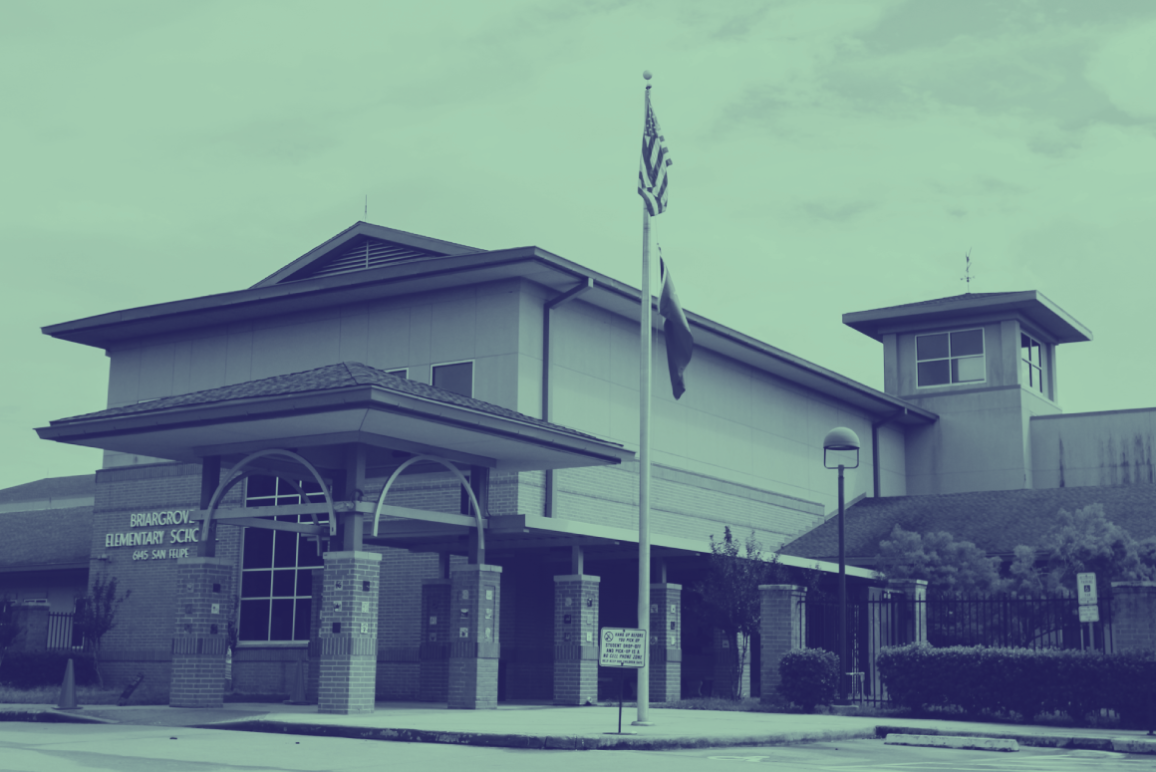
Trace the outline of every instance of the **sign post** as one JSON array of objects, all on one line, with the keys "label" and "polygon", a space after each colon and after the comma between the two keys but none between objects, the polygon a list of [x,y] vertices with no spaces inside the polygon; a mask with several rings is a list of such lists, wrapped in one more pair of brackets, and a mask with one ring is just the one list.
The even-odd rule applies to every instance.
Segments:
[{"label": "sign post", "polygon": [[1093,623],[1099,622],[1098,596],[1095,572],[1082,572],[1077,574],[1077,590],[1079,619],[1080,623],[1088,623],[1088,645],[1094,648],[1094,638]]},{"label": "sign post", "polygon": [[[647,630],[639,628],[607,628],[601,628],[599,640],[599,666],[618,668],[622,671],[629,669],[639,670],[645,667],[648,645]],[[622,719],[624,671],[620,672],[619,685],[619,695],[618,734],[622,734]]]}]

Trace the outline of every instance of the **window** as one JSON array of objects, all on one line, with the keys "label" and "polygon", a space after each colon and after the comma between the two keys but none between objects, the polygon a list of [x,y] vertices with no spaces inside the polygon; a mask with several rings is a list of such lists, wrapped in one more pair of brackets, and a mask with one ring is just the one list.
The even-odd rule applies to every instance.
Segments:
[{"label": "window", "polygon": [[472,398],[472,383],[473,379],[472,362],[464,362],[452,364],[439,365],[432,368],[433,373],[432,386]]},{"label": "window", "polygon": [[399,369],[387,371],[386,370],[387,374],[395,376],[402,378],[408,378],[408,368]]},{"label": "window", "polygon": [[982,329],[960,331],[916,336],[917,362],[917,382],[919,387],[981,382],[985,380],[984,339]]},{"label": "window", "polygon": [[1030,389],[1044,394],[1044,383],[1043,378],[1044,368],[1042,359],[1043,355],[1043,348],[1040,343],[1026,334],[1021,334],[1021,384],[1026,386]]},{"label": "window", "polygon": [[[312,568],[323,565],[323,559],[317,552],[316,543],[295,532],[269,530],[249,527],[245,529],[243,543],[239,635],[239,641],[305,641],[309,640],[312,591]],[[264,507],[302,503],[295,489],[286,481],[270,476],[252,476],[246,483],[246,507]],[[301,484],[311,502],[324,501],[324,495],[316,482],[306,481]],[[312,516],[278,516],[279,521],[312,523]]]}]

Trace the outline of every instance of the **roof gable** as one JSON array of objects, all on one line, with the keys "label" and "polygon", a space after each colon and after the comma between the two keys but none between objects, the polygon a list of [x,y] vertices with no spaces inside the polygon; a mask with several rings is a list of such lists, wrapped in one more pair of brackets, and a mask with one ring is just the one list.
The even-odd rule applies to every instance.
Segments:
[{"label": "roof gable", "polygon": [[360,221],[253,286],[259,288],[283,283],[377,268],[384,265],[422,259],[474,253],[485,251],[476,248],[435,239]]}]

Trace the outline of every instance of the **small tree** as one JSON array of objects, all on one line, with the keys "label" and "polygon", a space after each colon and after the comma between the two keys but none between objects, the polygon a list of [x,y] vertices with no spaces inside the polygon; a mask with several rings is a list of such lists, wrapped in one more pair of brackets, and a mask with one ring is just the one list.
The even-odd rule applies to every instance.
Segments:
[{"label": "small tree", "polygon": [[1024,594],[1037,594],[1041,592],[1074,592],[1077,572],[1095,572],[1100,582],[1156,579],[1156,540],[1138,541],[1125,529],[1108,520],[1103,505],[1096,503],[1071,512],[1060,510],[1055,523],[1041,538],[1038,550],[1022,545],[1016,548],[1014,561],[1009,569],[1012,590]]},{"label": "small tree", "polygon": [[1005,586],[999,574],[1000,559],[989,558],[974,543],[967,541],[956,541],[950,533],[940,531],[922,535],[902,529],[899,525],[894,525],[890,539],[880,542],[879,569],[890,579],[926,579],[930,591],[960,594],[990,593],[1001,591]]},{"label": "small tree", "polygon": [[2,666],[3,659],[6,652],[21,632],[21,626],[18,617],[18,608],[15,602],[6,597],[0,600],[0,666]]},{"label": "small tree", "polygon": [[725,526],[723,540],[717,543],[711,535],[711,553],[705,576],[694,588],[702,601],[703,613],[707,622],[721,631],[726,641],[730,642],[734,656],[731,662],[730,682],[726,689],[728,696],[736,699],[742,695],[742,684],[751,636],[758,632],[761,619],[759,585],[765,583],[768,573],[777,562],[777,555],[768,561],[763,558],[761,547],[753,532],[742,544],[733,538],[730,528]]},{"label": "small tree", "polygon": [[117,613],[121,604],[130,596],[131,590],[125,591],[123,595],[117,596],[118,580],[114,577],[106,580],[103,576],[98,576],[94,581],[89,593],[80,600],[74,619],[74,627],[81,636],[86,649],[91,651],[99,685],[103,687],[103,679],[100,671],[99,660],[101,644],[104,635],[115,628]]}]

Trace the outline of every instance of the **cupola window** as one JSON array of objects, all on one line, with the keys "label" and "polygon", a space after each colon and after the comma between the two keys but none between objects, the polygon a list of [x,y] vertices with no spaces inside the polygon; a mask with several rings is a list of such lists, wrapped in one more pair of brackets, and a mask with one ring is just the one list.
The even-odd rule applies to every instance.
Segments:
[{"label": "cupola window", "polygon": [[984,337],[982,328],[916,336],[917,364],[917,382],[919,387],[924,387],[983,382],[986,376],[984,353]]},{"label": "cupola window", "polygon": [[1043,348],[1040,342],[1025,334],[1021,334],[1021,383],[1029,389],[1044,394],[1043,369]]}]

